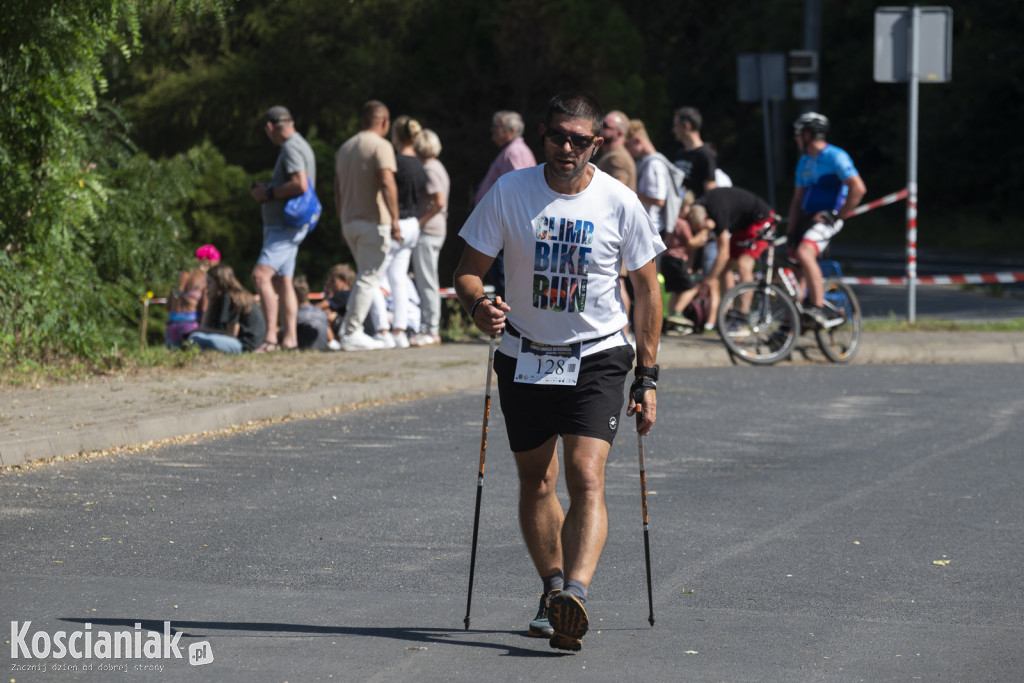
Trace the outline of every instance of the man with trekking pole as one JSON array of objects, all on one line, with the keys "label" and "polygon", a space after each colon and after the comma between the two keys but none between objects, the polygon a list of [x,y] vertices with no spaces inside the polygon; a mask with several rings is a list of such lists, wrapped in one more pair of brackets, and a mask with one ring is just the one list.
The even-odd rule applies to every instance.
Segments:
[{"label": "man with trekking pole", "polygon": [[[662,305],[654,257],[665,248],[634,192],[589,162],[604,141],[600,136],[603,113],[593,97],[572,90],[552,98],[540,129],[544,141],[544,165],[504,174],[474,210],[459,234],[467,243],[454,278],[460,302],[481,331],[500,339],[493,361],[503,415],[520,482],[519,518],[525,544],[544,585],[538,612],[528,629],[528,635],[547,638],[553,648],[578,651],[590,622],[584,602],[607,537],[608,523],[604,492],[606,460],[620,423],[625,381],[636,360],[627,413],[636,416],[643,470],[642,437],[651,432],[656,416],[657,353]],[[634,316],[636,352],[622,332],[628,319],[616,279],[623,263],[636,293]],[[504,249],[506,280],[505,300],[485,296],[483,279],[493,259]],[[558,437],[563,439],[563,456],[570,507],[564,512],[555,491],[559,470]],[[482,487],[483,446],[479,479]]]}]

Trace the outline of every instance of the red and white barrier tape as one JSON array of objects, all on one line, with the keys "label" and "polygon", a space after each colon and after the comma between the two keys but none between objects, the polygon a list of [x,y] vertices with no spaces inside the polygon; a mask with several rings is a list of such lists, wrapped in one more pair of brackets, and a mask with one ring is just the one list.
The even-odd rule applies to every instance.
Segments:
[{"label": "red and white barrier tape", "polygon": [[[924,285],[994,284],[1004,284],[1020,282],[1024,282],[1024,272],[1010,272],[927,276],[917,276],[917,283]],[[850,277],[842,277],[842,281],[848,284],[873,285],[905,285],[909,282],[906,277]]]},{"label": "red and white barrier tape", "polygon": [[857,207],[849,214],[848,218],[860,215],[876,208],[894,203],[907,198],[909,189],[905,188],[897,192],[886,195],[878,199],[861,205]]}]

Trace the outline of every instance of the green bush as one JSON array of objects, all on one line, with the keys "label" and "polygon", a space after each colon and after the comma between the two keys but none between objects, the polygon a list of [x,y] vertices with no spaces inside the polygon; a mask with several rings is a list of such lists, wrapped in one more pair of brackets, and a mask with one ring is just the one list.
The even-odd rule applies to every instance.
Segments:
[{"label": "green bush", "polygon": [[[111,47],[127,58],[139,45],[139,16],[155,4],[133,0],[86,0],[59,4],[27,2],[5,4],[5,20],[0,32],[0,162],[5,178],[0,185],[0,354],[9,366],[25,359],[47,361],[64,358],[82,358],[98,364],[112,361],[137,332],[141,298],[151,277],[166,277],[181,263],[189,233],[182,213],[194,194],[189,159],[154,160],[138,152],[130,139],[128,125],[114,106],[100,106],[100,96],[106,88],[101,59]],[[167,0],[177,23],[187,13],[212,13],[221,18],[229,3],[219,0]]]}]

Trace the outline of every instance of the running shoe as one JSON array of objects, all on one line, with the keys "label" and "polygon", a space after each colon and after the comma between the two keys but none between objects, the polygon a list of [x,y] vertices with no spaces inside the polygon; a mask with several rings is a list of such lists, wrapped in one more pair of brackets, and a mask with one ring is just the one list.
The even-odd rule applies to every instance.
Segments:
[{"label": "running shoe", "polygon": [[352,334],[342,336],[339,342],[342,351],[377,350],[383,348],[381,343],[361,330],[351,333]]},{"label": "running shoe", "polygon": [[581,638],[587,633],[589,626],[589,617],[581,601],[574,596],[568,594],[563,591],[552,597],[549,602],[548,611],[549,620],[553,631],[549,643],[552,648],[573,651],[580,651],[582,647]]},{"label": "running shoe", "polygon": [[822,308],[815,306],[806,306],[803,311],[806,317],[810,319],[817,326],[823,328],[828,327],[828,315]]},{"label": "running shoe", "polygon": [[554,589],[541,595],[538,611],[536,615],[529,625],[527,635],[531,637],[544,638],[549,638],[553,635],[553,630],[550,624],[548,615],[549,603],[552,597],[561,591]]}]

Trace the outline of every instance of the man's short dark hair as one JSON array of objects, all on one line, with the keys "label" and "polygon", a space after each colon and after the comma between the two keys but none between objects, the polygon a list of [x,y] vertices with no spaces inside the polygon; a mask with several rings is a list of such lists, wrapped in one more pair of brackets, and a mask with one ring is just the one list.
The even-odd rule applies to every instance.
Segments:
[{"label": "man's short dark hair", "polygon": [[695,131],[700,131],[702,126],[702,117],[698,109],[691,107],[681,107],[675,111],[674,116],[681,122],[688,122]]},{"label": "man's short dark hair", "polygon": [[386,105],[382,102],[378,100],[370,100],[365,103],[362,108],[361,122],[364,129],[373,127],[381,120],[389,116],[389,111]]},{"label": "man's short dark hair", "polygon": [[597,100],[588,94],[581,91],[569,90],[555,95],[549,102],[545,116],[545,126],[550,127],[555,116],[561,115],[574,119],[589,119],[592,123],[592,133],[597,136],[600,132],[604,114]]}]

